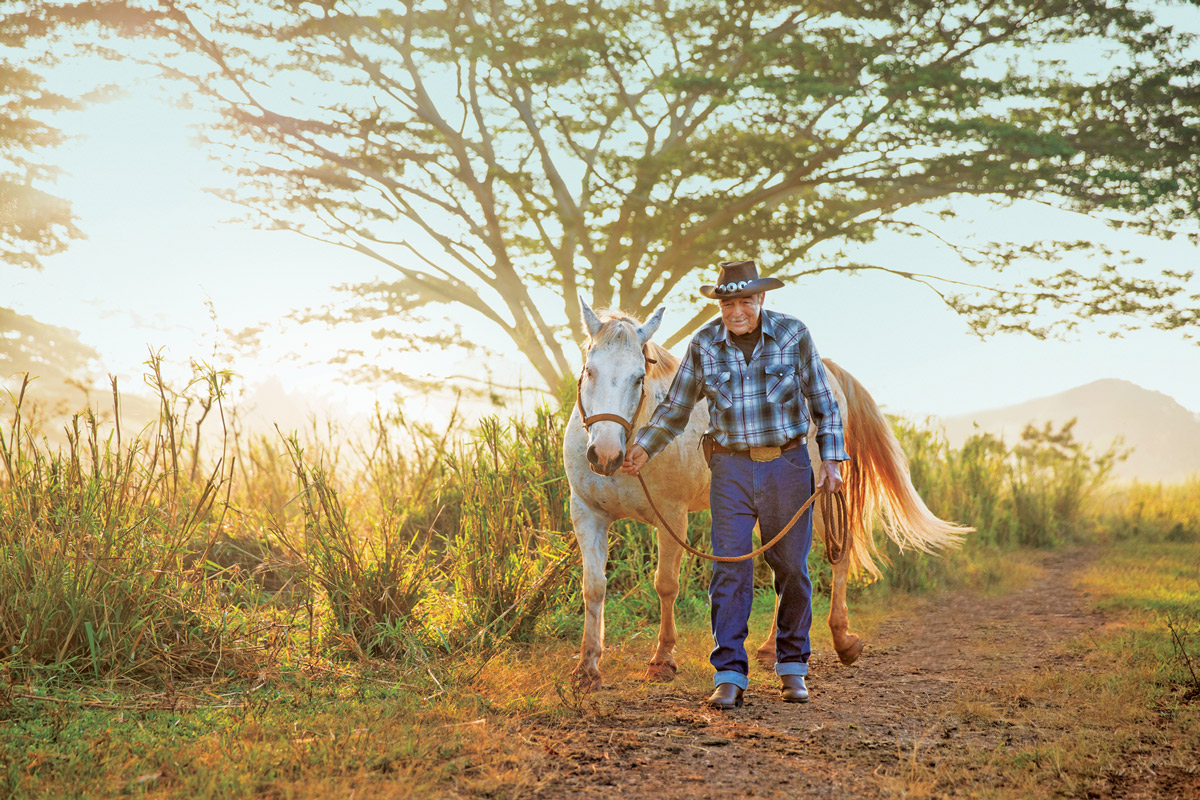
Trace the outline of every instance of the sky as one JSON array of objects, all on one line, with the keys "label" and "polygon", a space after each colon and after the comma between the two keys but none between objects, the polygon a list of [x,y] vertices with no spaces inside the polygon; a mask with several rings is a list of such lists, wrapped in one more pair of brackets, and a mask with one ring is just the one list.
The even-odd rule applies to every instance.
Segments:
[{"label": "sky", "polygon": [[[371,346],[366,329],[286,324],[290,311],[334,301],[336,285],[393,276],[367,258],[285,232],[260,231],[227,221],[237,210],[204,191],[230,182],[195,144],[194,112],[171,107],[134,84],[125,98],[72,114],[62,125],[75,136],[57,156],[66,173],[55,188],[72,202],[87,239],[46,260],[42,272],[0,266],[0,303],[44,322],[73,329],[102,355],[101,371],[115,374],[127,389],[139,387],[149,349],[160,350],[179,375],[193,358],[238,372],[248,392],[269,383],[299,405],[336,414],[366,414],[376,401],[389,403],[397,397],[408,415],[444,419],[452,400],[445,394],[420,395],[393,387],[356,385],[322,362],[342,347]],[[1170,396],[1193,412],[1200,412],[1200,348],[1177,332],[1137,331],[1112,339],[1085,323],[1065,341],[1039,341],[1027,335],[976,336],[925,287],[881,274],[816,276],[768,294],[768,307],[798,316],[811,328],[819,351],[855,374],[886,410],[915,420],[999,407],[1055,393],[1102,378],[1120,378]],[[1097,239],[1144,254],[1151,269],[1200,267],[1200,247],[1116,234],[1095,220],[1029,203],[1000,210],[976,201],[959,201],[963,219],[949,232],[998,240],[1062,236]],[[510,350],[493,357],[465,359],[434,353],[382,356],[404,371],[417,376],[484,375],[488,369],[504,383],[538,386],[537,376]],[[860,252],[862,259],[899,268],[992,282],[987,274],[970,275],[944,246],[887,235]],[[275,327],[255,352],[234,354],[223,331],[265,325]],[[494,330],[463,320],[465,333],[479,342],[501,343]],[[716,265],[696,271],[695,286],[714,280]],[[690,310],[667,308],[667,331],[673,314],[682,319]]]}]

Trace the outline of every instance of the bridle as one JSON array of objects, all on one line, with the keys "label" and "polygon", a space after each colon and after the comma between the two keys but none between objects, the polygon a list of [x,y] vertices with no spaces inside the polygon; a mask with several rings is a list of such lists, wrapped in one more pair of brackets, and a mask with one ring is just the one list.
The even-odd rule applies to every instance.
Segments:
[{"label": "bridle", "polygon": [[[577,382],[576,405],[585,431],[590,429],[591,425],[597,422],[606,421],[614,422],[622,426],[626,432],[627,441],[632,437],[634,430],[634,423],[637,419],[645,402],[647,392],[644,381],[638,403],[631,418],[627,419],[617,414],[609,413],[600,413],[588,416],[582,404],[582,381],[587,369],[586,361],[581,371]],[[650,358],[643,346],[642,353],[647,366],[658,362],[654,359]]]}]

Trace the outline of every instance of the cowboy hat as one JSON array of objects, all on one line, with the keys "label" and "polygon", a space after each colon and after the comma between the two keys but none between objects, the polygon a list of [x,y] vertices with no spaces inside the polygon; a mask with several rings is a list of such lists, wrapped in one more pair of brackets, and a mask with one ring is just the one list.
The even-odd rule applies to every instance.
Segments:
[{"label": "cowboy hat", "polygon": [[770,289],[783,288],[783,282],[774,278],[759,278],[756,262],[749,260],[741,261],[723,262],[719,264],[720,270],[716,285],[707,284],[700,287],[700,293],[709,298],[720,300],[754,295]]}]

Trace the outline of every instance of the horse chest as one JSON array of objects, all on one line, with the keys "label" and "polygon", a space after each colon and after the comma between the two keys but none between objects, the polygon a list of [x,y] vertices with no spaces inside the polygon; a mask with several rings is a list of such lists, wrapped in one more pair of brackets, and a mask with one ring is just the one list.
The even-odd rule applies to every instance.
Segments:
[{"label": "horse chest", "polygon": [[630,494],[629,487],[623,486],[628,481],[610,479],[603,481],[598,481],[589,499],[593,505],[616,516],[624,516],[627,512],[630,502]]}]

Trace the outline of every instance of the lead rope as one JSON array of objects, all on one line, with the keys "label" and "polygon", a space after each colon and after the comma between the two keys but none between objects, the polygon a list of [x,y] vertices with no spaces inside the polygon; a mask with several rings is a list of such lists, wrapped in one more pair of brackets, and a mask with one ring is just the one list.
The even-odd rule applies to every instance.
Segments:
[{"label": "lead rope", "polygon": [[[709,561],[729,563],[748,560],[768,550],[781,540],[819,497],[823,498],[821,507],[825,523],[823,535],[826,559],[833,566],[838,566],[845,560],[853,546],[853,540],[848,534],[848,514],[844,494],[840,489],[837,493],[816,492],[799,508],[781,531],[768,542],[752,552],[741,556],[729,557],[711,555],[694,548],[673,531],[658,508],[640,472],[637,477],[646,498],[662,525],[674,540],[689,553]],[[576,405],[585,431],[595,421],[613,421],[625,428],[627,437],[633,436],[633,425],[645,400],[645,393],[640,398],[631,421],[614,414],[603,413],[589,416],[583,408],[582,399],[582,387],[583,369],[577,383]],[[646,356],[647,363],[655,363],[653,359]]]},{"label": "lead rope", "polygon": [[663,527],[680,546],[693,555],[709,561],[727,563],[739,562],[751,559],[767,551],[781,540],[818,498],[822,498],[822,510],[825,521],[824,540],[826,558],[832,566],[839,566],[848,555],[852,546],[852,539],[847,538],[848,517],[844,494],[840,491],[835,493],[821,492],[814,493],[795,513],[783,529],[768,542],[748,554],[731,557],[710,555],[693,547],[677,535],[664,518],[653,499],[643,477],[638,473],[637,478],[648,501]]}]

